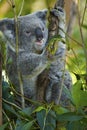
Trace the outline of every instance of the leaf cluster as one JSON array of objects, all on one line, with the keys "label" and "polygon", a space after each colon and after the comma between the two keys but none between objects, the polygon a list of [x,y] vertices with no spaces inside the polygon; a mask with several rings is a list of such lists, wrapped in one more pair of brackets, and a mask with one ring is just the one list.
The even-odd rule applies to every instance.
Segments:
[{"label": "leaf cluster", "polygon": [[[3,111],[4,123],[1,127],[0,125],[0,130],[20,130],[50,130],[83,130],[87,129],[87,91],[85,91],[81,90],[82,84],[81,80],[80,82],[79,80],[73,87],[71,93],[70,91],[66,89],[64,90],[68,97],[71,103],[70,106],[54,105],[54,103],[46,104],[46,103],[33,105],[35,106],[33,107],[29,107],[22,109],[19,107],[15,105],[13,105],[14,99],[14,95],[11,94],[9,90],[9,85],[7,82],[3,82],[3,95],[6,95],[4,96],[3,97]],[[6,100],[7,102],[4,101]],[[78,95],[77,93],[78,91]]]}]

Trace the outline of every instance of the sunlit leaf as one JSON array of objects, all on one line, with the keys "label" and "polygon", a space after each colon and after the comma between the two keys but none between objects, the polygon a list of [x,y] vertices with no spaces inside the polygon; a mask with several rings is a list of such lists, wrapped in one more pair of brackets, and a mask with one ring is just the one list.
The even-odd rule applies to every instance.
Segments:
[{"label": "sunlit leaf", "polygon": [[34,110],[33,113],[38,112],[42,110],[45,110],[45,107],[41,106],[40,106]]},{"label": "sunlit leaf", "polygon": [[53,110],[54,108],[54,110],[57,114],[61,114],[69,112],[69,110],[60,106],[54,105]]},{"label": "sunlit leaf", "polygon": [[77,81],[77,84],[76,82],[74,86],[73,84],[72,91],[72,95],[74,102],[77,107],[80,107],[87,106],[87,91],[84,91],[81,89],[83,84],[82,83],[81,81]]}]

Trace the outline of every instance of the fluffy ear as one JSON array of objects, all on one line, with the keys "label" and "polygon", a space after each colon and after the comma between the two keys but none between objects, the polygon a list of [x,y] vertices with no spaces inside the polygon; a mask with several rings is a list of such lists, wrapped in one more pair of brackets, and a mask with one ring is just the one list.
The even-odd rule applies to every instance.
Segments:
[{"label": "fluffy ear", "polygon": [[46,9],[36,12],[36,15],[43,20],[46,20],[46,18],[48,10]]},{"label": "fluffy ear", "polygon": [[14,20],[12,19],[2,19],[4,20],[0,20],[0,30],[8,40],[14,38],[15,36],[14,37],[15,33],[15,29]]}]

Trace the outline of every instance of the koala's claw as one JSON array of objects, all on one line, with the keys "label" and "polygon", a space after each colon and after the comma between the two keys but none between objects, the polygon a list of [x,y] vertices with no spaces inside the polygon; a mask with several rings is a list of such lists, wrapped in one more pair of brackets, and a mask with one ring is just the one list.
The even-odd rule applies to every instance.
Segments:
[{"label": "koala's claw", "polygon": [[51,12],[54,16],[58,17],[59,20],[62,20],[60,19],[64,20],[65,18],[65,13],[63,9],[64,8],[58,7],[56,8],[51,10]]}]

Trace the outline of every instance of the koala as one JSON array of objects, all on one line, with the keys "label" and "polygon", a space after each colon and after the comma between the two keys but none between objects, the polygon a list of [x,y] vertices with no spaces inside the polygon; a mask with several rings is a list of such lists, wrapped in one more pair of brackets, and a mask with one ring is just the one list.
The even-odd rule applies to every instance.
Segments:
[{"label": "koala", "polygon": [[[0,30],[3,34],[6,40],[7,52],[6,65],[6,69],[8,77],[11,82],[15,87],[16,91],[20,92],[19,86],[20,86],[18,74],[18,72],[20,72],[23,86],[24,92],[24,96],[30,99],[37,100],[37,96],[38,90],[40,86],[43,87],[43,84],[38,83],[39,80],[39,82],[44,80],[43,75],[44,77],[44,71],[47,71],[48,73],[47,74],[49,82],[46,84],[45,85],[44,99],[48,102],[54,101],[56,105],[57,104],[59,103],[57,101],[58,97],[60,88],[62,80],[63,75],[63,71],[65,64],[64,60],[62,59],[65,57],[66,45],[61,42],[58,43],[58,49],[53,59],[49,59],[47,55],[46,49],[48,38],[48,29],[46,25],[46,19],[47,9],[40,11],[27,15],[18,17],[18,54],[16,54],[16,36],[15,23],[14,19],[7,18],[7,19],[0,20]],[[65,71],[64,76],[64,83],[67,88],[70,88],[71,84],[71,79],[67,71]],[[55,16],[59,18],[60,23],[59,24],[61,28],[61,26],[62,20],[61,20],[63,13],[61,16],[61,10],[53,10]],[[50,62],[50,66],[49,71],[46,70],[46,69],[49,64]],[[62,37],[65,38],[63,31],[62,32]],[[60,28],[59,34],[61,35],[61,30]],[[11,63],[9,63],[9,60],[11,60]]]},{"label": "koala", "polygon": [[[19,17],[18,20],[18,45],[19,51],[17,56],[16,53],[16,36],[15,23],[14,19],[9,19],[9,18],[1,20],[0,21],[0,31],[3,33],[6,40],[7,52],[6,65],[6,69],[8,77],[11,82],[15,87],[16,90],[20,92],[19,87],[20,83],[19,82],[18,71],[19,71],[21,75],[24,92],[24,95],[28,98],[32,99],[36,99],[36,81],[37,77],[46,67],[48,63],[47,57],[45,53],[44,48],[45,48],[48,36],[48,30],[46,26],[46,18],[47,10],[42,10],[28,15]],[[9,59],[12,62],[10,63],[9,64]]]}]

